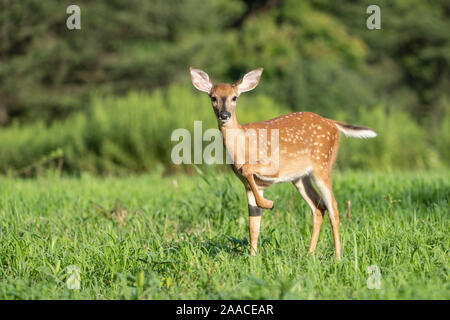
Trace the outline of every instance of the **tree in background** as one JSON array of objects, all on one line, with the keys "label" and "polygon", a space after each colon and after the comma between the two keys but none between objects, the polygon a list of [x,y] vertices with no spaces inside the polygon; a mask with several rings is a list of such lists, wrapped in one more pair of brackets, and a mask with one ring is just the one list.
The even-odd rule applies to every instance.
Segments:
[{"label": "tree in background", "polygon": [[352,34],[363,39],[369,48],[367,58],[368,75],[373,79],[373,84],[377,91],[391,106],[400,107],[409,112],[419,119],[429,115],[443,116],[444,97],[448,97],[450,85],[450,28],[450,2],[443,0],[428,2],[417,0],[409,1],[391,1],[383,0],[377,1],[377,5],[381,7],[382,31],[369,32],[364,28],[365,22],[365,16],[361,14],[361,8],[365,8],[373,2],[367,0],[339,2],[324,0],[316,0],[312,2],[315,8],[325,11],[337,18],[351,30]]},{"label": "tree in background", "polygon": [[433,112],[439,113],[442,100],[447,94],[449,83],[449,4],[445,1],[424,2],[420,1],[378,1],[382,11],[382,30],[370,31],[365,28],[367,1],[354,1],[341,3],[325,0],[296,1],[256,0],[202,0],[108,1],[78,1],[82,14],[82,29],[78,31],[67,30],[65,23],[67,18],[66,9],[71,1],[45,2],[34,0],[4,1],[0,4],[0,122],[6,124],[15,119],[31,121],[38,118],[48,120],[65,116],[76,110],[86,109],[89,97],[93,91],[121,94],[131,89],[143,89],[147,90],[187,81],[186,70],[189,65],[202,66],[216,78],[225,81],[235,80],[246,71],[258,66],[265,67],[263,86],[265,90],[294,110],[311,110],[329,116],[339,109],[352,114],[362,106],[371,106],[383,99],[398,108],[403,108],[417,118]]},{"label": "tree in background", "polygon": [[344,141],[337,166],[341,168],[408,169],[448,168],[450,161],[449,32],[449,1],[378,1],[381,11],[381,30],[368,30],[366,9],[371,3],[367,0],[339,2],[328,0],[154,0],[146,2],[136,0],[78,1],[81,11],[81,30],[68,30],[66,9],[73,1],[3,0],[0,4],[0,172],[21,172],[32,164],[41,163],[60,150],[64,158],[64,170],[73,173],[86,171],[103,174],[150,171],[162,165],[168,171],[185,170],[171,165],[169,136],[175,128],[190,128],[195,119],[204,119],[205,128],[214,122],[206,97],[200,97],[192,90],[187,67],[194,66],[207,70],[214,81],[233,82],[249,70],[262,66],[264,73],[259,89],[241,100],[238,111],[243,121],[259,121],[291,111],[310,111],[340,120],[371,126],[380,134],[369,145]]},{"label": "tree in background", "polygon": [[185,72],[191,56],[204,54],[208,38],[203,36],[212,33],[217,33],[231,24],[242,14],[245,5],[239,1],[216,0],[212,1],[191,0],[187,1],[166,0],[142,1],[78,1],[81,11],[81,31],[71,31],[66,28],[66,9],[73,1],[53,1],[25,0],[21,1],[3,1],[0,5],[0,107],[1,122],[6,123],[12,118],[24,118],[28,120],[39,118],[51,119],[67,115],[73,111],[85,108],[89,94],[95,91],[122,93],[130,89],[149,89],[170,84],[180,80],[180,72]]}]

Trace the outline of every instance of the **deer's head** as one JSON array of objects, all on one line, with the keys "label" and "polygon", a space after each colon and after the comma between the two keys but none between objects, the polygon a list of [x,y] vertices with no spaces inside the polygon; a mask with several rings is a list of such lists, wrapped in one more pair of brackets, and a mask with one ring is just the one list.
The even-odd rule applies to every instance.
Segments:
[{"label": "deer's head", "polygon": [[249,91],[253,89],[258,85],[263,69],[262,67],[251,71],[246,74],[238,81],[234,84],[228,84],[222,83],[214,85],[210,79],[207,73],[199,69],[190,67],[190,69],[192,84],[193,82],[194,87],[201,91],[208,93],[211,100],[212,105],[220,126],[223,126],[236,120],[235,111],[237,100],[241,93]]}]

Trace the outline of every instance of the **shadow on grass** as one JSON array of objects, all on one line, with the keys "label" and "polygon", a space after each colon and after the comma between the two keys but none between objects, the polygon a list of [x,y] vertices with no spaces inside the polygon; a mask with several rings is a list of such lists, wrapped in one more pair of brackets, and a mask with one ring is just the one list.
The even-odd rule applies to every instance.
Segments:
[{"label": "shadow on grass", "polygon": [[[189,239],[177,240],[171,242],[167,244],[166,250],[180,251],[182,247],[191,246],[202,253],[211,257],[214,257],[221,253],[225,253],[237,256],[244,256],[249,254],[249,241],[247,237],[242,238],[242,239],[223,234],[215,238],[209,239],[200,236],[190,237]],[[262,237],[259,241],[259,249],[263,251],[265,246],[270,243],[272,239],[269,237]]]}]

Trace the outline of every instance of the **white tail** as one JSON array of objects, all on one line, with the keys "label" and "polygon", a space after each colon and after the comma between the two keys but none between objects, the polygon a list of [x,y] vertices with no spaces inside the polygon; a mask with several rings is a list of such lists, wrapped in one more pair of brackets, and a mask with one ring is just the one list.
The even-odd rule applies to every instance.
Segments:
[{"label": "white tail", "polygon": [[361,138],[373,138],[377,136],[376,132],[375,132],[371,129],[367,127],[362,127],[344,123],[335,121],[335,123],[337,127],[344,135],[348,137]]}]

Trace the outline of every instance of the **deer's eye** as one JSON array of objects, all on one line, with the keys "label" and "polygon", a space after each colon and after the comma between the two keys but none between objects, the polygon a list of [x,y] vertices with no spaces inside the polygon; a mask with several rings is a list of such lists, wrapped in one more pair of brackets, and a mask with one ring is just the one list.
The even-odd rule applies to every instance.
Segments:
[{"label": "deer's eye", "polygon": [[232,99],[232,101],[236,101],[237,100],[237,96],[233,96]]},{"label": "deer's eye", "polygon": [[214,102],[218,101],[217,100],[217,98],[215,97],[211,97],[211,101]]}]

